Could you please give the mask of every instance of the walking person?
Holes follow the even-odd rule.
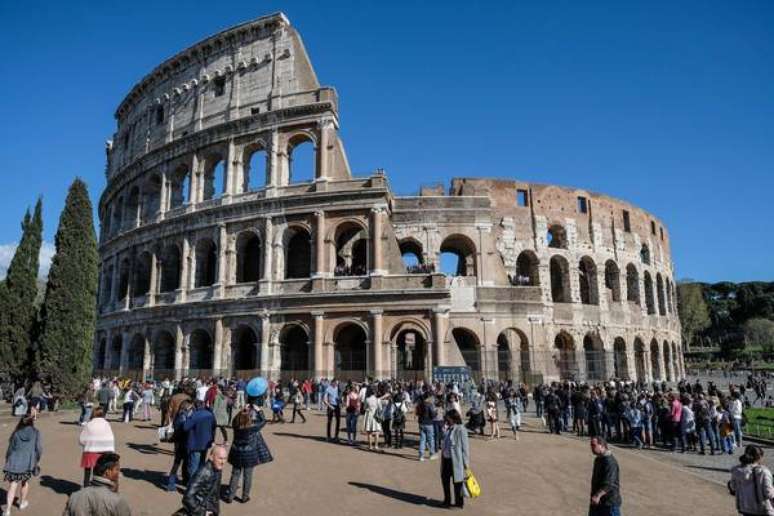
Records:
[[[136,392],[129,386],[124,392],[123,397],[123,423],[130,423],[133,419],[133,415],[135,402],[138,400],[138,396]]]
[[[182,466],[182,484],[187,485],[189,480],[187,462],[188,458],[187,449],[187,436],[184,428],[184,424],[187,419],[192,413],[192,404],[190,399],[185,399],[180,404],[173,422],[173,429],[172,440],[174,444],[174,454],[172,466],[168,476],[166,490],[172,492],[177,491],[177,475],[178,469]]]
[[[99,406],[94,409],[92,419],[82,428],[79,438],[80,444],[83,448],[80,467],[84,470],[83,479],[83,487],[89,486],[92,478],[92,471],[98,459],[103,453],[115,451],[115,441],[111,426],[106,419],[102,407]]]
[[[114,453],[104,453],[99,458],[94,467],[94,475],[89,486],[71,494],[62,516],[131,516],[131,509],[127,501],[118,494],[120,473],[120,456]]]
[[[490,441],[496,438],[499,439],[500,435],[497,401],[496,395],[492,392],[488,397],[486,411],[487,415],[487,419],[490,425],[490,434],[489,439]]]
[[[218,445],[213,448],[210,458],[192,477],[183,499],[183,506],[188,516],[216,516],[220,514],[220,492],[222,471],[227,459],[227,453],[225,447]],[[201,402],[204,411],[202,400],[197,400],[197,404]]]
[[[239,501],[246,504],[250,499],[253,471],[256,465],[268,463],[273,459],[259,431],[267,423],[262,417],[255,421],[253,420],[250,407],[245,407],[232,419],[232,427],[234,431],[234,440],[228,455],[228,461],[232,466],[232,472],[226,497],[225,502],[230,504],[234,500],[240,478],[242,479],[242,495]]]
[[[222,386],[218,385],[216,388],[217,390],[212,401],[211,408],[213,414],[216,422],[216,427],[221,433],[223,444],[227,445],[229,441],[226,428],[229,424],[229,416],[228,412],[229,408],[229,404],[228,399],[224,393]]]
[[[747,516],[774,515],[774,487],[772,483],[772,473],[762,462],[764,451],[758,446],[748,445],[739,459],[740,464],[731,469],[731,478],[728,483],[729,492],[736,497],[736,509],[740,515]]]
[[[296,388],[295,393],[291,396],[293,405],[292,411],[291,424],[295,423],[296,414],[302,419],[302,423],[306,423],[306,419],[302,411],[304,407],[304,391],[300,388]]]
[[[369,450],[379,451],[378,443],[381,430],[381,420],[382,415],[380,402],[374,393],[373,388],[369,386],[366,391],[364,404],[365,406],[364,425],[367,436]]]
[[[22,416],[10,437],[6,454],[6,461],[3,469],[5,481],[9,482],[6,498],[6,506],[2,516],[10,515],[14,499],[18,496],[19,500],[18,509],[22,510],[28,507],[29,480],[33,475],[37,475],[39,471],[39,464],[43,450],[41,434],[34,426],[35,419],[33,415]]]
[[[406,415],[408,409],[402,392],[398,391],[393,395],[391,400],[392,426],[392,446],[396,449],[402,449],[404,440],[404,435],[406,419]]]
[[[188,417],[183,425],[183,429],[186,433],[186,445],[188,457],[188,468],[189,478],[192,479],[203,463],[208,450],[214,441],[214,434],[216,426],[216,421],[211,411],[206,408],[203,401],[197,399],[194,403],[194,411],[192,415]]]
[[[91,418],[91,414],[94,406],[95,398],[95,393],[93,389],[93,385],[90,383],[84,390],[79,398],[78,402],[81,409],[81,413],[79,419],[79,425],[83,426]]]
[[[433,418],[434,419],[436,412],[435,407],[427,394],[423,394],[416,410],[418,421],[420,438],[419,447],[419,461],[424,461],[425,449],[427,448],[431,460],[437,459],[435,447]]]
[[[521,396],[517,392],[512,390],[508,402],[510,412],[509,417],[509,421],[515,440],[519,440],[519,432],[521,424],[521,415],[525,410],[523,405]]]
[[[340,397],[338,385],[338,381],[334,379],[330,383],[324,392],[323,399],[323,403],[327,411],[327,425],[326,429],[327,433],[327,440],[330,442],[339,443],[340,421],[341,412],[340,401]],[[335,432],[332,439],[331,427],[335,419]]]
[[[140,398],[141,398],[143,421],[147,422],[151,420],[151,408],[155,401],[153,388],[150,383],[146,383],[143,390],[142,390]]]
[[[469,442],[467,429],[463,426],[460,414],[455,410],[449,410],[445,416],[445,431],[441,451],[441,480],[444,494],[444,498],[442,503],[444,507],[451,507],[451,484],[453,485],[454,497],[454,506],[462,508],[464,504],[462,489],[467,470],[470,466]]]
[[[589,516],[621,516],[620,508],[622,504],[620,489],[619,467],[617,461],[610,450],[604,438],[598,436],[591,438],[590,445],[591,450],[595,457],[591,482],[591,491]]]

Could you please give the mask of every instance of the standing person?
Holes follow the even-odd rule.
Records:
[[[295,393],[292,395],[293,409],[291,420],[291,424],[295,423],[296,414],[300,417],[303,423],[306,423],[306,419],[301,410],[304,408],[304,391],[300,388],[296,388]]]
[[[340,405],[340,398],[338,385],[338,381],[334,379],[330,383],[324,392],[323,399],[323,403],[327,410],[327,440],[330,442],[339,443],[340,421],[341,412]],[[331,428],[334,418],[335,420],[335,431],[334,438],[331,437]]]
[[[427,448],[431,461],[437,458],[435,447],[433,418],[434,419],[436,412],[434,405],[427,394],[423,394],[416,410],[418,421],[420,438],[419,447],[419,461],[424,461],[425,448]]]
[[[224,445],[228,445],[228,436],[226,428],[229,424],[228,409],[228,400],[223,391],[222,387],[219,385],[215,387],[217,390],[215,394],[211,405],[217,428],[220,431]]]
[[[234,432],[234,440],[228,455],[228,461],[232,466],[232,472],[228,492],[225,499],[226,503],[232,503],[238,487],[239,480],[241,475],[243,484],[240,502],[245,503],[249,502],[254,466],[272,461],[273,459],[260,434],[260,430],[266,423],[262,417],[256,421],[252,419],[250,407],[246,407],[233,418],[232,425]]]
[[[100,388],[97,392],[97,399],[99,404],[102,408],[104,414],[107,414],[111,403],[111,399],[114,399],[112,390],[107,383],[108,382],[103,382]]]
[[[123,395],[123,419],[124,423],[128,423],[132,421],[133,418],[134,406],[138,398],[137,394],[131,387],[127,387]]]
[[[191,414],[192,403],[189,398],[182,401],[177,411],[173,424],[173,429],[172,440],[174,444],[174,455],[172,467],[169,473],[166,487],[167,491],[173,492],[177,490],[177,472],[182,464],[182,477],[183,484],[187,485],[189,479],[188,475],[187,448],[187,436],[184,427],[184,423]]]
[[[273,392],[273,399],[271,404],[272,414],[272,423],[278,422],[285,423],[284,412],[284,408],[285,404],[284,400],[284,396],[281,385],[277,384]]]
[[[63,516],[131,516],[131,509],[127,501],[118,494],[120,473],[120,456],[114,453],[105,453],[100,456],[94,467],[94,475],[89,486],[73,493],[70,497],[65,508]]]
[[[746,516],[761,515],[774,515],[774,505],[772,501],[774,497],[774,490],[771,471],[762,463],[764,453],[762,448],[749,444],[739,459],[740,464],[732,468],[730,480],[727,485],[730,493],[736,497],[736,508],[740,515]]]
[[[497,399],[495,394],[491,393],[488,397],[486,412],[487,412],[487,419],[490,425],[490,435],[489,440],[498,439],[500,438],[498,415]]]
[[[403,445],[406,419],[406,413],[408,412],[408,408],[405,402],[402,392],[398,391],[393,395],[391,400],[392,426],[392,430],[393,434],[391,442],[395,449],[402,449]]]
[[[142,391],[141,396],[142,407],[143,421],[151,421],[151,407],[154,403],[154,392],[152,387],[150,383],[146,383]]]
[[[734,392],[728,408],[731,419],[735,444],[736,447],[742,447],[742,432],[743,406],[739,392]]]
[[[619,467],[617,461],[610,450],[604,438],[598,436],[591,438],[590,445],[591,450],[595,457],[591,482],[591,491],[589,516],[621,516],[620,508],[622,504],[620,490]]]
[[[511,391],[509,400],[508,400],[510,411],[509,421],[515,439],[519,441],[519,432],[521,424],[521,415],[525,410],[521,400],[522,400],[521,396],[515,391]]]
[[[92,476],[92,471],[98,459],[103,453],[115,451],[115,445],[114,436],[109,422],[105,419],[105,415],[101,406],[94,409],[92,419],[85,425],[80,434],[79,441],[83,449],[80,466],[84,470],[83,481],[83,487],[89,486]]]
[[[213,448],[210,459],[201,467],[191,479],[183,499],[183,506],[189,516],[217,516],[220,512],[219,507],[222,470],[226,462],[227,456],[226,448],[219,445]],[[197,400],[196,404],[202,403],[203,411],[203,400]]]
[[[640,449],[643,447],[642,434],[642,413],[639,409],[636,403],[632,402],[630,406],[625,409],[624,415],[630,426],[632,439],[637,448]]]
[[[3,513],[4,516],[10,515],[11,510],[15,497],[19,496],[19,508],[23,511],[29,504],[27,499],[29,490],[29,481],[32,476],[37,474],[43,449],[41,434],[34,426],[35,417],[31,414],[21,418],[9,439],[8,448],[6,452],[6,461],[3,469],[5,481],[10,483],[6,498],[6,507]]]
[[[91,417],[95,399],[95,393],[93,389],[93,385],[89,383],[82,393],[79,399],[79,404],[81,408],[81,413],[79,419],[79,424],[82,426],[86,424]]]
[[[349,385],[345,387],[344,395],[346,432],[348,444],[351,446],[357,442],[357,424],[360,411],[360,401],[358,393]]]
[[[371,386],[368,386],[365,395],[365,414],[364,425],[367,436],[369,450],[379,451],[378,442],[381,429],[380,414],[381,408],[379,399],[376,396]]]
[[[186,433],[186,445],[188,456],[188,466],[189,478],[193,479],[194,474],[200,469],[208,450],[214,441],[214,434],[216,426],[216,421],[211,411],[206,408],[203,401],[197,399],[194,405],[194,413],[183,423],[183,429]]]
[[[445,423],[446,429],[442,443],[441,478],[444,495],[443,506],[451,507],[451,491],[449,483],[453,483],[454,497],[454,506],[463,508],[462,486],[466,475],[466,471],[470,466],[469,443],[467,429],[463,426],[460,414],[455,410],[449,410],[445,416]]]

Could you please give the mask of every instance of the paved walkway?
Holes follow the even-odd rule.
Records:
[[[267,425],[264,435],[276,459],[273,463],[256,468],[251,502],[247,504],[222,505],[224,515],[256,513],[279,515],[315,514],[376,516],[446,513],[438,507],[442,497],[438,461],[418,462],[413,448],[377,454],[364,449],[325,443],[325,416],[312,410],[307,423]],[[477,515],[586,515],[592,459],[587,440],[547,435],[540,427],[527,427],[517,443],[503,427],[503,439],[493,442],[472,438],[472,466],[482,485],[483,497],[467,502],[465,512]],[[718,478],[705,478],[705,470],[680,462],[688,458],[674,458],[670,453],[615,449],[622,471],[624,512],[627,516],[700,514],[706,516],[733,514],[733,501]],[[126,424],[115,422],[113,426],[122,460],[121,491],[138,515],[169,515],[179,507],[181,495],[164,492],[160,487],[171,462],[171,445],[156,442],[156,426],[141,422]],[[38,424],[43,433],[45,447],[41,477],[33,481],[30,506],[22,515],[60,515],[68,494],[78,488],[83,474],[78,468],[80,451],[77,440],[80,427],[73,421],[77,415],[71,412],[42,416]],[[0,417],[0,441],[5,442],[13,427],[13,419]],[[417,434],[406,435],[410,445],[416,446]],[[226,466],[225,477],[230,476],[230,466]],[[409,422],[406,428],[415,429],[415,423]]]

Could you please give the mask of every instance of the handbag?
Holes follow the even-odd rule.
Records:
[[[471,498],[478,498],[481,494],[481,489],[479,484],[471,469],[466,467],[465,475],[465,479],[464,486],[468,492]]]

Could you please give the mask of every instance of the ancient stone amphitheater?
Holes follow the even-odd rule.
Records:
[[[674,380],[684,373],[668,232],[656,217],[626,202],[585,190],[506,179],[456,178],[449,187],[420,187],[417,197],[393,195],[384,170],[353,177],[339,133],[338,98],[334,88],[320,86],[300,37],[283,14],[275,14],[244,23],[205,39],[165,61],[135,85],[116,110],[117,131],[107,146],[107,186],[99,201],[101,262],[98,329],[94,347],[94,368],[101,373],[160,377],[190,374],[264,374],[273,377],[377,377],[428,378],[434,366],[468,366],[474,375],[531,382],[569,378],[595,380],[613,377]],[[297,155],[310,155],[306,167]]]

